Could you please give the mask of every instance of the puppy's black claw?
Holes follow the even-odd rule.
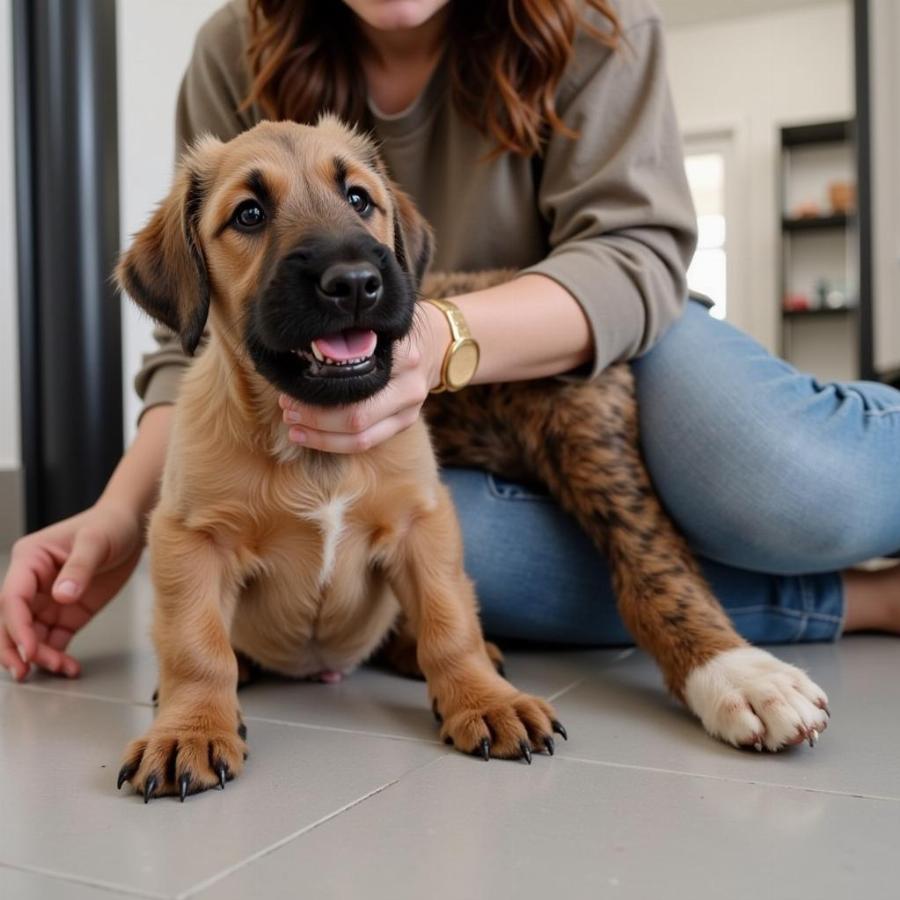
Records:
[[[124,764],[121,768],[118,774],[117,781],[117,790],[121,789],[124,783],[132,777],[138,767],[131,764]]]
[[[484,761],[490,761],[490,742],[488,738],[484,738],[481,742],[480,747],[480,752],[482,757]]]
[[[147,804],[157,788],[158,783],[156,775],[152,775],[145,781],[143,797],[144,795],[144,803]]]
[[[553,731],[563,737],[563,739],[567,741],[568,739],[566,730],[562,724],[558,720],[554,720],[551,722]]]
[[[154,706],[158,705],[159,697],[159,692],[158,687],[153,693],[151,701]]]
[[[554,755],[555,748],[555,744],[553,738],[549,736],[545,736],[543,739],[544,746],[548,754],[552,756]]]
[[[444,738],[444,744],[450,746],[452,746],[454,743],[453,739],[449,736],[448,736]]]
[[[216,765],[215,770],[218,776],[220,789],[224,791],[228,773],[228,765],[223,761],[219,761]]]
[[[248,732],[247,727],[244,722],[240,722],[238,726],[237,732],[239,736],[242,740],[246,740]]]
[[[183,804],[188,793],[191,783],[191,775],[188,773],[183,773],[179,779],[179,788],[180,800]]]
[[[432,706],[432,711],[435,718],[438,723],[441,724],[443,723],[443,717],[440,713],[437,706],[437,700],[434,700]]]
[[[523,740],[524,741],[520,741],[520,745],[521,755],[530,766],[532,763],[532,753],[531,748],[527,742]]]

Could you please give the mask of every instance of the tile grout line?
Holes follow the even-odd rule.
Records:
[[[893,803],[900,803],[900,798],[895,797],[801,786],[784,783],[759,780],[749,780],[725,776],[655,767],[599,760],[595,760],[568,755],[563,752],[557,752],[557,758],[576,763],[651,772],[693,778],[700,778],[708,780],[759,787],[775,788],[801,792],[822,794],[833,796]]]
[[[123,698],[112,697],[73,690],[61,690],[56,688],[24,683],[8,682],[1,682],[0,687],[16,688],[34,692],[70,698],[82,699],[133,706],[153,708],[152,702]]]
[[[175,900],[187,900],[245,867],[278,850],[307,833],[337,817],[397,784],[406,777],[439,761],[443,756],[413,768],[394,779],[353,800],[327,815],[251,855],[245,859],[198,883],[176,896]]]
[[[246,723],[258,722],[296,728],[307,728],[315,730],[334,732],[348,734],[417,743],[432,746],[442,746],[442,742],[438,740],[429,740],[424,738],[355,729],[344,728],[337,726],[324,725],[302,722],[295,722],[262,716],[253,716],[245,715],[243,718]]]
[[[8,862],[0,860],[0,871],[4,868],[26,872],[66,883],[76,883],[105,891],[123,893],[142,898],[152,898],[152,900],[171,900],[171,895],[139,890],[126,885],[96,880],[82,876],[64,874],[51,870],[44,869],[40,867]]]
[[[587,679],[579,679],[567,685],[561,689],[550,695],[546,698],[549,702],[553,702],[571,690],[582,684]]]

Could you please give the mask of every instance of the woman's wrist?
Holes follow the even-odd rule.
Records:
[[[528,274],[489,288],[453,297],[452,301],[459,309],[480,349],[480,362],[471,383],[478,384],[537,379],[569,372],[590,362],[593,356],[593,337],[587,317],[574,297],[559,284],[543,275]],[[443,314],[429,303],[422,303],[429,312],[427,333],[431,334],[428,349],[432,367],[431,389],[441,383],[441,371],[445,354],[451,339],[449,327]]]

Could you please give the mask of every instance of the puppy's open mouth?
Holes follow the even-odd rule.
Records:
[[[307,361],[309,365],[307,374],[316,377],[342,378],[368,374],[373,371],[376,365],[375,354],[378,338],[374,331],[359,329],[345,329],[345,330],[322,336],[312,341],[309,349],[300,349],[291,351],[297,356]]]

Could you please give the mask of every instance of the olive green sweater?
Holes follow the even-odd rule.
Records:
[[[650,0],[615,0],[626,37],[621,51],[611,52],[586,33],[578,34],[570,63],[557,91],[558,116],[580,135],[577,139],[552,134],[540,165],[510,154],[485,162],[491,143],[461,118],[451,102],[446,65],[440,64],[415,104],[396,116],[381,115],[370,103],[370,121],[362,124],[374,131],[392,176],[410,193],[436,231],[435,270],[513,268],[550,277],[564,287],[584,309],[593,333],[594,360],[585,377],[594,377],[612,362],[630,359],[648,350],[680,313],[686,297],[686,270],[695,246],[696,220],[685,175],[680,137],[667,82],[661,18]],[[202,26],[177,100],[177,152],[205,132],[227,141],[252,126],[262,117],[258,109],[238,110],[249,89],[249,73],[244,59],[247,34],[246,0],[232,0]],[[189,362],[170,333],[158,328],[159,350],[147,356],[135,382],[145,408],[174,400],[182,367]],[[595,15],[591,22],[604,29],[606,21]]]

